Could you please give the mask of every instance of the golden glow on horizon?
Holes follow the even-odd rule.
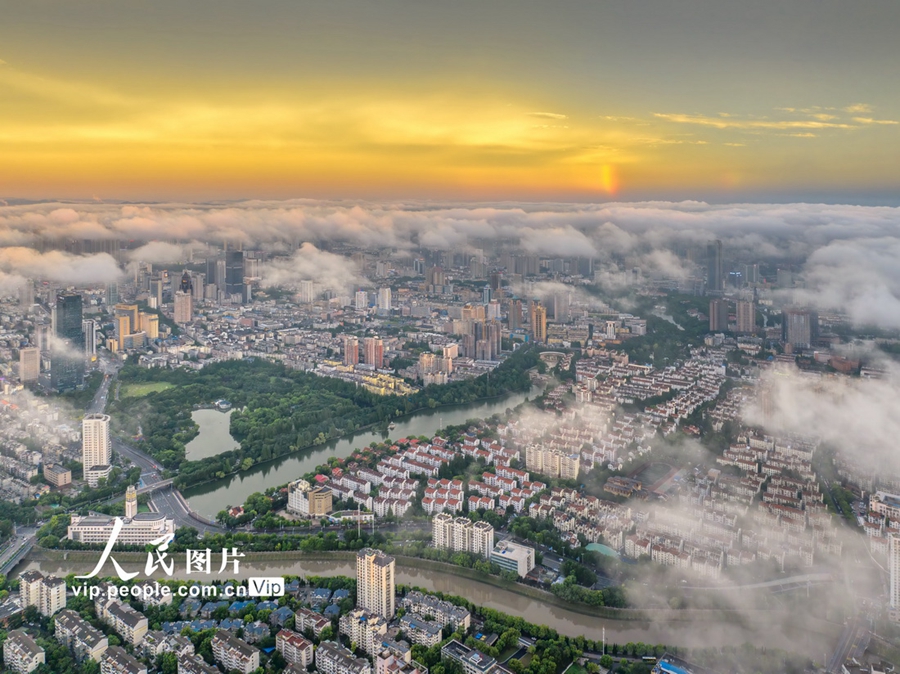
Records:
[[[240,97],[220,86],[193,92],[163,85],[129,93],[127,88],[39,76],[0,62],[0,182],[4,196],[142,198],[203,196],[237,191],[239,196],[401,195],[447,197],[582,197],[602,199],[640,190],[770,185],[786,178],[785,158],[798,151],[826,156],[851,145],[861,133],[891,132],[895,121],[874,116],[866,104],[835,108],[773,110],[770,118],[760,119],[725,113],[713,115],[650,112],[603,116],[595,110],[561,110],[535,95],[485,86],[480,89],[444,84],[439,94],[398,86],[387,89],[356,81],[312,85],[302,91],[246,87]],[[842,180],[834,163],[819,162],[806,172],[823,182]]]

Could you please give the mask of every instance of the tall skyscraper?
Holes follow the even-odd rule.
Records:
[[[344,335],[343,354],[343,361],[344,365],[357,365],[359,361],[359,343],[357,337],[349,335]]]
[[[89,414],[84,417],[82,424],[82,461],[85,479],[90,487],[96,487],[100,478],[107,478],[111,470],[111,446],[109,432],[110,416],[103,414]]]
[[[304,280],[299,283],[298,301],[301,303],[308,304],[313,303],[316,295],[314,282],[310,280]]]
[[[82,323],[82,328],[84,344],[84,352],[87,357],[96,356],[97,352],[99,327],[94,319],[84,319]]]
[[[83,310],[83,301],[80,293],[64,292],[58,295],[55,310],[55,340],[51,340],[51,385],[54,390],[61,391],[73,390],[84,385],[84,335],[82,330]]]
[[[20,380],[24,383],[33,382],[38,380],[40,372],[40,350],[36,347],[28,347],[20,349],[19,357],[19,374]]]
[[[568,323],[570,320],[570,295],[566,292],[562,292],[553,296],[554,316],[554,321],[558,323]]]
[[[493,297],[493,290],[490,285],[486,285],[482,290],[482,303],[486,305],[490,303]]]
[[[737,325],[735,330],[739,333],[754,333],[756,330],[756,304],[751,300],[737,302],[736,314]]]
[[[759,283],[759,264],[745,264],[743,267],[743,280],[746,285],[755,285]]]
[[[227,251],[225,259],[225,291],[227,295],[239,295],[243,298],[244,262],[244,255],[243,251],[238,250],[234,251]]]
[[[723,259],[722,254],[722,241],[716,240],[708,244],[707,249],[707,292],[710,294],[720,294],[724,292],[724,284],[725,280]]]
[[[395,560],[381,551],[369,548],[365,548],[358,551],[357,558],[357,606],[390,620],[395,614]]]
[[[709,328],[710,332],[725,331],[728,329],[728,303],[723,299],[711,299],[709,307]]]
[[[515,298],[510,300],[508,312],[508,325],[510,331],[521,329],[523,316],[522,315],[522,300]]]
[[[546,343],[547,337],[547,313],[545,307],[538,303],[534,308],[533,316],[532,333],[535,342],[542,343]]]
[[[816,311],[806,309],[784,308],[782,315],[782,338],[784,343],[800,349],[809,348],[818,336],[818,316]]]
[[[105,298],[106,307],[112,307],[119,302],[119,289],[117,283],[109,283],[106,285]]]
[[[383,339],[376,337],[366,337],[364,340],[364,362],[369,365],[373,365],[377,369],[383,367],[384,354]]]
[[[890,568],[890,592],[889,599],[891,616],[896,620],[897,616],[900,615],[900,535],[893,533],[889,533],[889,556],[888,561]]]
[[[190,323],[193,319],[193,296],[190,291],[186,292],[182,290],[177,290],[174,296],[174,321],[178,324],[185,324]]]
[[[377,307],[378,313],[390,313],[392,306],[392,292],[390,287],[378,289]]]

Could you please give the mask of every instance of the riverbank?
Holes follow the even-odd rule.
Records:
[[[606,629],[613,638],[694,647],[712,644],[696,636],[714,633],[721,634],[726,643],[737,645],[754,639],[751,635],[768,632],[773,625],[785,625],[780,635],[794,634],[778,647],[790,650],[790,645],[809,645],[811,653],[821,652],[819,643],[834,638],[842,626],[806,616],[800,621],[792,611],[700,609],[681,610],[665,609],[623,609],[571,604],[544,590],[505,580],[451,564],[396,555],[396,583],[464,597],[472,603],[503,611],[552,628],[569,636],[586,635],[593,630]],[[350,551],[304,553],[297,551],[248,553],[241,561],[241,572],[237,578],[263,575],[355,575],[355,553]],[[99,558],[97,551],[64,551],[36,547],[10,575],[34,568],[46,573],[88,573]],[[177,553],[169,556],[177,562],[174,578],[207,582],[222,579],[214,575],[185,575],[185,554]],[[127,567],[140,567],[146,559],[146,553],[115,553],[116,560]],[[116,571],[109,565],[101,575],[114,575]]]
[[[386,440],[388,435],[381,422],[369,425],[368,430],[360,429],[322,444],[308,446],[254,465],[246,470],[235,470],[223,476],[192,485],[181,490],[191,509],[209,519],[213,519],[227,505],[242,505],[253,492],[261,492],[270,487],[285,483],[315,469],[333,456],[345,458],[356,449]],[[542,386],[532,386],[528,391],[495,396],[474,402],[451,404],[422,409],[416,413],[397,418],[395,428],[389,435],[397,438],[403,437],[432,436],[442,427],[464,424],[470,418],[482,418],[506,411],[534,398],[542,392]]]

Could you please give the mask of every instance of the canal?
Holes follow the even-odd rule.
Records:
[[[294,480],[324,463],[332,456],[347,457],[355,450],[384,440],[388,437],[395,438],[424,435],[431,437],[441,428],[448,425],[459,425],[469,419],[487,417],[517,406],[528,398],[533,399],[541,393],[541,387],[533,387],[530,391],[472,404],[449,406],[420,412],[398,421],[394,429],[387,434],[383,430],[363,432],[316,447],[294,453],[212,482],[185,489],[182,493],[194,511],[207,518],[214,519],[217,513],[227,506],[243,504],[250,494]],[[212,415],[204,418],[205,425],[200,425],[200,434],[190,442],[197,457],[214,455],[231,448],[223,445],[222,433],[234,443],[229,433],[229,416],[213,410],[200,410],[194,413],[208,412]]]
[[[713,621],[708,619],[669,621],[627,621],[601,618],[546,604],[503,588],[459,576],[427,570],[398,566],[395,573],[396,583],[464,597],[477,605],[492,608],[537,624],[544,624],[565,635],[600,639],[604,629],[607,641],[616,643],[639,642],[689,647],[734,646],[749,642],[806,654],[810,657],[820,657],[825,650],[829,651],[835,635],[824,635],[812,631],[804,621],[783,619],[783,624],[773,623],[781,615],[768,613],[732,622]],[[355,562],[339,559],[329,561],[305,560],[296,561],[246,562],[240,565],[239,578],[293,575],[298,576],[356,576]],[[27,559],[16,568],[11,578],[28,570],[37,570],[46,575],[86,574],[97,561],[92,555],[89,561],[34,561]],[[207,582],[218,576],[185,575],[184,563],[176,564],[174,578]],[[138,570],[143,563],[122,561],[126,570]],[[116,575],[108,563],[100,575]]]

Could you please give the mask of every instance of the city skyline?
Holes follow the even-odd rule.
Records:
[[[807,1],[722,6],[699,0],[679,4],[568,1],[562,9],[536,2],[455,3],[347,2],[336,5],[268,0],[257,4],[196,2],[116,3],[95,2],[79,5],[51,0],[41,3],[2,3],[6,21],[0,31],[0,89],[3,93],[0,182],[3,199],[197,200],[247,198],[291,198],[625,201],[648,199],[730,201],[897,203],[900,99],[890,83],[896,55],[892,30],[900,21],[896,3],[881,1],[855,6]]]

